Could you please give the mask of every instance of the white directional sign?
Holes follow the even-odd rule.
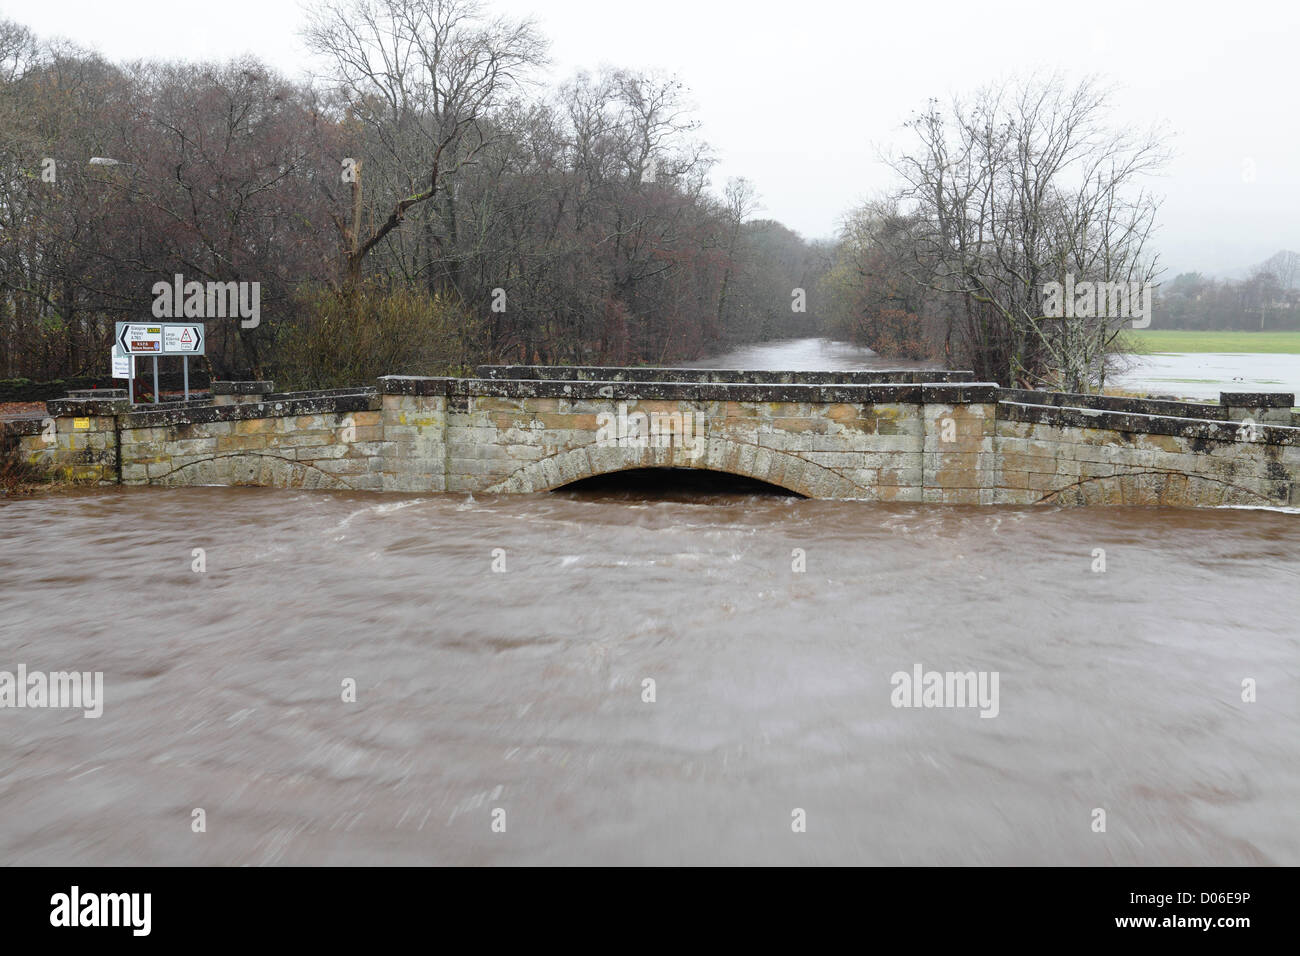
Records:
[[[122,352],[119,347],[115,344],[111,351],[111,377],[117,379],[122,378],[129,379],[133,377],[133,362],[130,356]]]
[[[203,323],[139,323],[117,322],[116,327],[116,344],[127,355],[193,356],[205,354],[205,333]]]
[[[192,355],[203,354],[203,341],[204,335],[203,326],[199,324],[191,325],[163,325],[163,354],[173,354]]]

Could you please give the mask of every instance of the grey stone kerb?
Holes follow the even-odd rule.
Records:
[[[254,381],[211,381],[211,395],[260,395],[274,392],[273,382],[269,380],[258,380]]]
[[[213,405],[228,405],[263,401],[264,397],[274,392],[274,383],[268,380],[259,381],[212,381],[210,388]]]
[[[1292,423],[1292,407],[1295,403],[1295,395],[1291,393],[1262,393],[1222,392],[1220,396],[1220,404],[1229,420],[1241,420],[1249,418],[1259,423],[1288,425]]]

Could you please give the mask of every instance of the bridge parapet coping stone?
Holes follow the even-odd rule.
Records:
[[[41,435],[45,429],[44,419],[40,417],[25,417],[23,418],[0,419],[0,436],[7,435],[18,437]]]
[[[1223,406],[1205,403],[1180,402],[1169,400],[1135,398],[1081,393],[1035,391],[1018,389],[999,389],[999,400],[1031,405],[1045,405],[1059,407],[1092,408],[1110,411],[1204,419],[1226,420],[1227,411]]]
[[[481,396],[523,399],[548,398],[675,401],[794,402],[879,404],[884,403],[919,404],[930,402],[949,404],[996,403],[997,385],[992,383],[842,384],[771,384],[688,382],[508,379],[468,379],[435,377],[390,376],[380,379],[383,394],[416,395]]]
[[[1290,425],[1294,422],[1291,410],[1295,403],[1295,393],[1260,393],[1222,392],[1220,396],[1221,403],[1225,408],[1227,417],[1236,420],[1248,418],[1255,422],[1278,425]]]
[[[107,389],[75,389],[67,391],[67,398],[74,400],[122,400],[128,398],[128,389],[121,389],[109,388]]]
[[[49,415],[56,418],[66,417],[111,416],[130,411],[131,405],[126,396],[119,399],[53,399],[46,402],[46,407]]]
[[[274,382],[270,380],[256,380],[232,381],[212,381],[210,385],[211,395],[261,395],[270,393],[274,391]]]
[[[330,414],[346,412],[379,410],[380,398],[376,392],[371,391],[260,402],[243,402],[223,405],[215,404],[156,410],[131,410],[122,416],[122,428],[150,428],[279,417]]]
[[[1291,409],[1295,404],[1295,393],[1274,393],[1220,392],[1220,404],[1224,406],[1231,406],[1261,408],[1280,408]]]
[[[269,380],[252,380],[248,381],[212,381],[209,386],[213,405],[225,405],[262,401],[264,396],[273,392],[275,383]]]
[[[311,399],[326,398],[336,396],[378,395],[378,388],[371,386],[360,386],[358,387],[350,387],[271,393],[264,395],[261,401],[289,401],[303,399]]]
[[[1273,424],[1260,424],[1253,433],[1243,430],[1240,422],[1220,419],[1200,419],[1063,406],[1030,404],[1005,401],[998,402],[998,417],[1005,420],[1141,434],[1154,434],[1226,442],[1238,441],[1282,445],[1300,445],[1300,428]]]
[[[626,382],[656,381],[661,382],[731,384],[799,384],[829,385],[848,384],[918,384],[926,382],[973,382],[973,372],[965,370],[929,369],[886,369],[823,371],[779,370],[699,369],[640,367],[483,365],[476,368],[475,374],[479,379]]]

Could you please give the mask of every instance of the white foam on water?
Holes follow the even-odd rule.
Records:
[[[1259,510],[1270,511],[1289,514],[1300,514],[1300,507],[1282,506],[1240,505],[1223,505],[1214,507],[1222,509],[1249,510]]]
[[[415,498],[396,502],[379,504],[370,509],[362,509],[365,510],[370,510],[375,514],[387,514],[423,503],[427,500],[423,498]]]
[[[375,516],[388,514],[423,503],[428,499],[417,498],[392,502],[380,503],[360,508],[353,511],[336,524],[332,531],[342,531],[356,518],[363,515]],[[333,540],[343,540],[340,536]]]

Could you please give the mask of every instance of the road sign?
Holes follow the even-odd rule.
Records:
[[[116,340],[122,351],[129,355],[142,354],[162,354],[163,334],[162,325],[149,325],[120,322],[116,326]]]
[[[206,339],[203,323],[140,323],[118,322],[115,328],[115,340],[113,358],[113,377],[126,377],[130,379],[129,400],[134,404],[134,358],[139,355],[151,355],[154,359],[154,403],[159,401],[158,356],[178,356],[184,358],[184,391],[186,402],[190,397],[188,359],[192,356],[204,355]],[[120,351],[130,367],[125,370],[125,374],[119,375],[118,356]]]
[[[116,342],[123,352],[129,355],[193,356],[205,354],[206,341],[203,323],[139,323],[117,322],[116,327]]]
[[[131,357],[121,351],[117,344],[112,347],[111,368],[111,377],[117,379],[123,378],[128,379],[133,378],[133,367],[134,363]]]
[[[190,325],[163,325],[163,354],[199,355],[204,354],[204,330],[201,324]]]

